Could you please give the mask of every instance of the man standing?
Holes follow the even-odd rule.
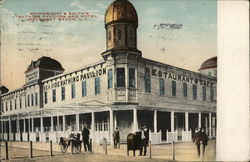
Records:
[[[202,142],[203,152],[202,154],[204,155],[205,150],[205,146],[206,146],[208,141],[208,137],[206,133],[204,132],[203,131],[201,127],[199,130],[199,132],[195,133],[193,140],[193,143],[194,141],[197,147],[198,156],[200,156],[200,146]]]
[[[116,149],[118,148],[117,145],[119,146],[120,145],[120,136],[119,136],[119,131],[118,128],[115,129],[114,133],[113,133],[114,149]],[[119,144],[119,145],[118,144]]]
[[[146,156],[148,143],[149,139],[149,132],[146,126],[145,125],[142,129],[141,134],[141,143],[140,156],[142,156],[142,150],[144,150],[144,152],[143,156]]]
[[[89,134],[90,134],[89,130],[85,124],[82,131],[82,138],[84,146],[85,151],[90,151],[89,138]]]

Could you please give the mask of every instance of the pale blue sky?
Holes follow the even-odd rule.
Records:
[[[101,59],[100,53],[106,50],[105,39],[104,16],[106,9],[113,0],[6,0],[2,2],[1,11],[1,32],[2,36],[1,61],[1,79],[2,83],[11,89],[17,88],[23,85],[25,81],[24,76],[24,72],[31,60],[35,60],[44,55],[54,58],[61,62],[66,71],[74,70],[84,65]],[[136,9],[138,14],[139,21],[138,34],[138,49],[142,51],[142,55],[147,58],[195,71],[196,71],[204,60],[217,55],[216,38],[217,5],[215,0],[130,0]],[[16,19],[15,15],[24,15],[33,12],[70,12],[73,11],[89,12],[99,17],[88,21],[66,22],[22,22]],[[169,30],[158,30],[154,29],[154,25],[160,23],[169,23],[182,24],[182,29]],[[19,44],[22,43],[47,44],[47,46],[39,47],[35,46],[31,47]],[[49,32],[54,33],[44,40],[38,40],[43,36],[42,32]],[[25,34],[19,33],[23,31],[28,31],[33,33]],[[19,68],[12,68],[19,64]],[[36,48],[40,50],[31,50]],[[165,49],[164,53],[161,49]]]

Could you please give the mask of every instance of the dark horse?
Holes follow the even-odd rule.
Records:
[[[140,150],[142,149],[141,140],[141,132],[135,132],[137,133],[132,133],[128,134],[127,139],[127,154],[129,157],[129,150],[133,150],[133,154],[135,157],[135,152],[136,150]]]
[[[59,145],[61,145],[61,151],[62,153],[66,153],[67,151],[68,146],[70,146],[71,144],[72,149],[72,153],[80,153],[81,151],[81,145],[80,134],[78,133],[77,132],[76,137],[74,134],[70,134],[70,137],[68,138],[64,137],[60,137]]]

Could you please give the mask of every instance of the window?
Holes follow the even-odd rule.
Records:
[[[4,103],[1,103],[1,111],[4,112]]]
[[[134,88],[135,86],[135,69],[131,68],[129,68],[129,87],[130,87]]]
[[[38,93],[35,93],[35,105],[38,105]]]
[[[151,81],[150,76],[146,75],[144,76],[145,86],[145,92],[151,93]]]
[[[28,105],[29,108],[30,104],[30,96],[28,95],[27,97],[28,101],[27,105]]]
[[[44,94],[44,103],[47,104],[48,102],[47,98],[48,99],[47,91],[45,91]]]
[[[213,102],[214,102],[214,89],[212,88],[210,88],[210,101]]]
[[[133,34],[131,29],[129,29],[128,33],[129,31],[129,40],[132,41],[133,41]]]
[[[71,97],[73,100],[76,96],[75,84],[71,84]]]
[[[122,40],[121,39],[122,32],[121,29],[118,28],[118,40]]]
[[[108,72],[108,89],[112,88],[113,86],[113,78],[112,69],[109,69]]]
[[[117,87],[125,87],[125,68],[117,68]]]
[[[12,100],[10,100],[10,112],[12,109]]]
[[[65,87],[61,87],[61,99],[62,101],[65,100]]]
[[[22,98],[20,96],[19,101],[19,106],[21,110],[22,107]]]
[[[111,31],[108,31],[108,40],[111,41]]]
[[[25,96],[25,109],[27,106],[27,96]]]
[[[165,83],[164,79],[163,78],[159,78],[159,91],[160,95],[164,95]]]
[[[116,27],[114,25],[113,33],[114,37],[113,35],[114,41],[115,43],[116,41]]]
[[[8,102],[5,103],[6,111],[8,111]]]
[[[16,111],[17,105],[16,98],[14,101],[15,106],[14,104],[15,109]]]
[[[95,94],[99,94],[100,92],[100,77],[96,77],[95,80]]]
[[[82,97],[87,96],[87,88],[86,81],[82,81]]]
[[[197,85],[193,85],[193,99],[197,99]]]
[[[52,89],[52,102],[56,102],[56,89]]]
[[[187,97],[187,83],[183,83],[183,97]]]
[[[203,86],[202,89],[202,99],[205,100],[206,100],[206,87]]]
[[[31,98],[31,104],[33,107],[34,103],[34,95],[32,93]]]
[[[176,82],[174,81],[172,81],[172,96],[176,96]]]

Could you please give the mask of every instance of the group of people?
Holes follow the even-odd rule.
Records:
[[[200,128],[198,132],[196,132],[193,138],[193,142],[196,144],[197,148],[198,156],[200,156],[200,149],[202,145],[203,149],[203,152],[202,153],[204,156],[205,148],[206,146],[208,141],[208,137],[206,133]],[[142,127],[142,128],[140,132],[141,136],[141,144],[140,155],[141,157],[143,152],[143,156],[146,156],[147,152],[147,148],[149,141],[149,131],[146,126]],[[89,138],[90,132],[86,125],[83,126],[82,135],[82,139],[85,151],[90,151],[91,147],[90,149]],[[115,149],[119,149],[120,147],[120,134],[118,128],[116,128],[113,133],[114,150]]]

